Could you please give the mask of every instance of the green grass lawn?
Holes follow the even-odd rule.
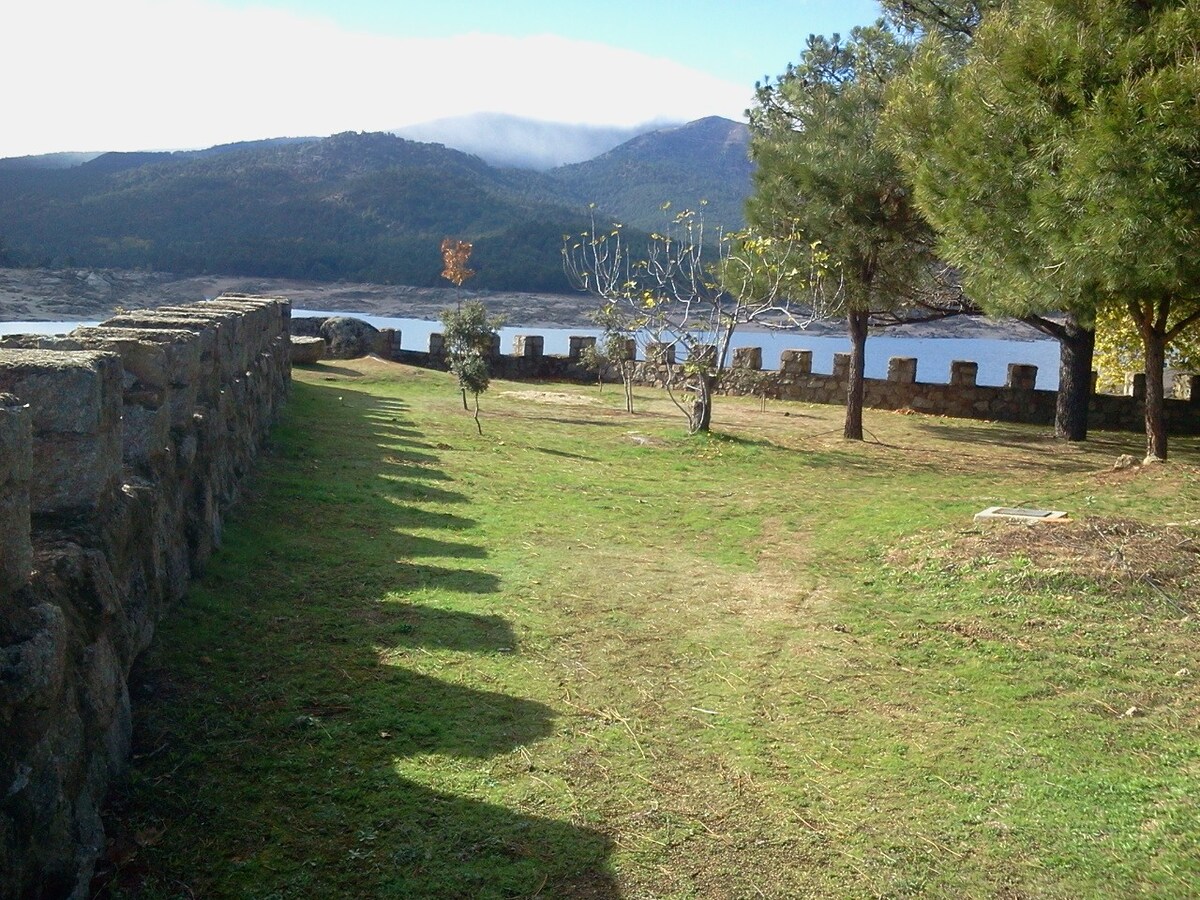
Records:
[[[1200,888],[1200,571],[1200,441],[1175,438],[1169,464],[1115,473],[1119,453],[1141,456],[1142,436],[1099,433],[1084,446],[1062,446],[1043,429],[867,411],[864,445],[840,440],[841,409],[719,398],[711,437],[686,438],[680,416],[659,393],[639,392],[637,414],[624,414],[618,389],[496,383],[484,398],[482,438],[445,374],[361,360],[296,370],[293,397],[210,570],[161,629],[135,694],[137,753],[130,782],[111,811],[110,897],[971,897],[1195,896]],[[973,513],[996,504],[1063,508],[1072,525],[976,526]]]

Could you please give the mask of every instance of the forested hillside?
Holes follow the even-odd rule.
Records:
[[[546,291],[567,289],[560,262],[561,235],[582,228],[589,201],[617,220],[653,225],[647,212],[668,201],[691,206],[703,195],[721,198],[723,216],[739,206],[751,187],[743,142],[741,176],[710,154],[729,150],[714,140],[679,141],[686,127],[644,135],[590,163],[542,173],[491,167],[475,156],[382,133],[267,141],[172,153],[109,153],[63,169],[9,160],[0,167],[0,239],[9,264],[47,267],[80,265],[169,271],[431,285],[439,283],[441,238],[450,235],[475,242],[473,287]],[[701,120],[706,132],[723,120]]]
[[[650,231],[662,226],[664,205],[694,208],[703,201],[706,221],[733,230],[744,226],[744,206],[753,169],[748,155],[749,131],[745,125],[717,117],[711,117],[637,137],[592,160],[559,168],[550,173],[565,193],[581,202],[594,202],[601,208],[615,213],[624,222]]]

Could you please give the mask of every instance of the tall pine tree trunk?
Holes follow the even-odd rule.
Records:
[[[869,312],[850,311],[848,315],[848,325],[851,344],[851,357],[849,371],[844,437],[851,440],[863,440],[863,422],[865,354],[869,317]]]
[[[1095,328],[1086,328],[1080,325],[1075,316],[1069,314],[1059,335],[1060,353],[1059,384],[1056,403],[1055,434],[1057,438],[1069,441],[1086,441],[1088,427],[1088,417],[1092,388],[1092,366],[1095,343]]]
[[[1153,328],[1143,330],[1143,339],[1145,363],[1145,380],[1146,386],[1144,407],[1145,425],[1147,441],[1147,458],[1167,459],[1167,436],[1165,420],[1164,397],[1165,338],[1161,332]]]

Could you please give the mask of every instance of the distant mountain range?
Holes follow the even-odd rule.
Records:
[[[289,138],[225,145],[198,151],[53,155],[0,160],[0,262],[14,266],[144,268],[188,274],[212,273],[426,285],[438,284],[442,264],[437,246],[445,235],[474,241],[475,288],[541,291],[566,290],[560,255],[562,235],[583,228],[589,203],[596,203],[605,218],[645,230],[661,227],[665,201],[679,208],[705,201],[708,222],[738,228],[751,184],[747,126],[715,117],[641,134],[586,161],[544,171],[495,165],[440,143],[422,143],[386,133],[346,133],[326,138]]]
[[[480,113],[466,116],[446,118],[396,129],[392,133],[411,140],[441,144],[479,157],[491,165],[545,171],[559,166],[587,161],[638,136],[675,123],[651,123],[625,128],[547,122],[494,113]]]

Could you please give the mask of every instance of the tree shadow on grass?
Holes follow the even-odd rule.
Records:
[[[471,685],[474,668],[488,666],[485,682],[515,673],[504,660],[519,657],[518,637],[505,617],[403,601],[419,591],[433,590],[446,600],[497,593],[503,585],[494,573],[442,565],[441,561],[486,559],[483,546],[410,533],[414,529],[468,532],[476,521],[421,504],[470,502],[466,496],[428,484],[433,468],[400,480],[375,447],[374,466],[355,463],[346,470],[369,486],[369,536],[355,518],[319,518],[333,553],[316,546],[279,498],[268,492],[227,531],[227,542],[242,542],[239,554],[218,554],[212,568],[141,671],[136,710],[134,790],[119,799],[108,819],[113,842],[94,895],[127,898],[207,896],[355,897],[620,897],[610,866],[611,839],[594,829],[486,802],[481,796],[537,796],[546,790],[526,750],[552,734],[555,714],[545,703]],[[295,490],[295,472],[287,472],[276,492],[289,498]],[[280,465],[303,469],[303,462],[284,455]]]
[[[957,442],[980,448],[990,447],[1007,448],[1029,456],[1023,460],[1012,458],[1006,460],[1007,466],[1041,468],[1047,465],[1047,460],[1054,459],[1054,467],[1069,471],[1093,471],[1097,466],[1096,451],[1116,457],[1128,453],[1137,455],[1144,452],[1144,437],[1134,433],[1091,431],[1086,442],[1067,442],[1057,438],[1049,427],[1039,429],[1026,425],[1011,425],[1004,423],[972,425],[959,420],[951,424],[929,421],[918,422],[917,427],[930,436],[952,443]]]

